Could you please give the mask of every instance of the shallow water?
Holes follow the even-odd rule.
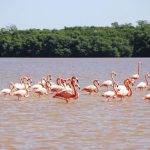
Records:
[[[53,99],[51,95],[43,97],[39,99],[37,96],[33,96],[17,101],[15,97],[6,97],[0,96],[0,149],[5,150],[14,150],[18,149],[29,150],[53,149],[70,150],[84,149],[88,150],[103,149],[150,149],[150,102],[142,100],[142,97],[149,92],[145,91],[138,92],[133,90],[133,96],[122,101],[116,100],[112,100],[108,102],[100,96],[106,89],[102,88],[99,93],[90,95],[80,92],[80,98],[67,104],[63,100]],[[150,59],[136,58],[138,59],[128,58],[119,59],[97,58],[85,58],[79,59],[75,58],[69,59],[55,59],[45,58],[47,59],[39,58],[38,59],[32,58],[12,58],[14,59],[6,58],[0,58],[0,89],[7,87],[9,81],[18,82],[18,78],[22,75],[31,75],[35,84],[42,77],[49,73],[53,74],[51,79],[55,81],[57,76],[68,77],[74,75],[78,76],[81,88],[91,83],[93,79],[99,79],[101,82],[110,78],[110,73],[113,69],[117,74],[116,80],[122,85],[124,78],[133,74],[137,73],[137,64],[139,60],[143,62],[141,69],[141,81],[144,81],[144,73],[150,72],[149,63],[150,65]]]

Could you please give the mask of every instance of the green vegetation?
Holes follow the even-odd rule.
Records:
[[[60,30],[51,30],[45,29],[41,30],[37,29],[22,30],[18,30],[15,25],[8,26],[0,29],[0,56],[3,57],[150,57],[150,24],[146,21],[138,21],[137,26],[132,26],[132,24],[127,24],[119,25],[117,22],[113,23],[111,27],[93,27],[95,26],[87,27],[69,27],[71,28],[66,27]]]

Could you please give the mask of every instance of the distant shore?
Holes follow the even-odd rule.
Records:
[[[116,22],[112,23],[112,27],[96,27],[92,26],[88,27],[87,26],[81,27],[66,27],[63,29],[58,30],[52,29],[54,30],[45,29],[41,30],[37,29],[19,30],[15,25],[13,25],[0,29],[0,57],[19,57],[44,58],[42,57],[49,58],[80,58],[103,57],[107,58],[116,57],[150,57],[150,24],[146,21],[138,21],[137,27],[130,24],[126,24],[120,25]]]

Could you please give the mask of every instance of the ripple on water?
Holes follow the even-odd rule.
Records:
[[[99,94],[88,95],[80,92],[80,98],[67,104],[62,100],[54,99],[50,96],[45,96],[40,99],[36,96],[25,98],[18,102],[15,97],[0,97],[0,149],[22,149],[26,150],[56,149],[70,149],[74,150],[79,149],[84,149],[88,150],[95,149],[149,149],[150,145],[149,141],[150,137],[150,116],[149,118],[150,110],[150,103],[141,99],[148,92],[141,92],[133,91],[133,97],[123,101],[112,100],[108,102],[103,98],[100,95],[106,88],[101,89]],[[8,81],[12,81],[17,82],[19,75],[27,74],[33,77],[35,83],[43,76],[48,73],[52,73],[54,76],[58,75],[66,77],[76,74],[79,78],[79,83],[82,88],[92,82],[95,78],[100,80],[100,82],[110,78],[110,72],[113,70],[118,73],[117,80],[121,84],[123,79],[127,76],[136,73],[137,62],[140,60],[144,63],[141,69],[142,74],[149,71],[149,67],[150,59],[105,59],[40,59],[10,59],[6,58],[4,59],[0,59],[0,65],[2,65],[4,69],[0,71],[1,74],[0,79],[1,83],[0,88],[7,87]],[[130,68],[127,62],[130,62]]]

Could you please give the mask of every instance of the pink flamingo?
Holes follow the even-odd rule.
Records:
[[[146,94],[148,95],[145,95],[144,100],[150,100],[150,94]]]
[[[145,74],[145,82],[140,82],[137,86],[136,88],[142,90],[145,88],[148,88],[148,82],[147,78],[150,78],[150,76],[147,72],[147,74]]]
[[[32,82],[32,81],[31,77],[27,76],[23,76],[22,79],[26,84],[27,82],[31,84]]]
[[[143,63],[139,62],[138,63],[138,73],[133,75],[132,76],[133,79],[136,80],[140,78],[140,65]]]
[[[108,87],[113,85],[114,80],[114,76],[116,76],[116,73],[113,71],[112,70],[111,77],[112,80],[107,80],[102,83],[100,87],[105,86],[103,87],[107,87],[108,90]]]
[[[9,95],[10,96],[11,95],[12,87],[11,86],[8,88],[2,89],[0,92],[0,94],[3,94],[4,96]]]
[[[20,83],[16,83],[10,82],[10,86],[12,86],[12,89],[17,90],[21,90],[25,89],[25,83],[26,85],[26,86],[30,87],[32,82],[32,80],[28,77],[25,76],[20,78]]]
[[[37,88],[42,88],[46,86],[46,78],[42,78],[41,81],[36,84],[35,84],[31,87],[32,91],[39,89]]]
[[[89,92],[90,95],[92,92],[98,93],[99,91],[99,89],[97,85],[99,85],[99,80],[94,80],[93,83],[93,85],[90,85],[82,89],[82,91]]]
[[[79,94],[77,90],[76,89],[76,81],[78,81],[78,78],[74,76],[73,76],[71,80],[71,84],[73,88],[74,92],[73,93],[65,90],[55,94],[53,97],[54,98],[58,98],[65,99],[68,104],[68,102],[69,100],[76,99],[79,97]]]
[[[34,92],[35,93],[39,95],[39,97],[42,95],[46,95],[44,94],[48,95],[48,92],[46,88],[42,87],[41,88],[35,89]]]
[[[38,87],[38,88],[33,90],[33,92],[39,95],[39,97],[42,95],[48,95],[49,91],[50,83],[49,79],[48,81],[46,81],[45,87],[41,86],[43,87]]]
[[[108,99],[109,102],[109,98],[114,98],[112,99],[116,98],[116,93],[113,91],[107,91],[102,94],[102,96]]]
[[[62,91],[63,90],[65,85],[62,83],[64,83],[62,78],[57,78],[57,84],[51,84],[51,88],[50,86],[51,92],[57,92],[55,93]]]
[[[115,83],[115,85],[116,85],[118,86],[114,88],[117,88],[115,89],[119,91],[122,90],[126,90],[126,88],[125,84],[126,80],[124,80],[124,85],[119,85]],[[132,84],[134,84],[134,79],[132,77],[131,80]]]
[[[126,88],[127,89],[122,90],[118,90],[120,91],[116,90],[113,86],[113,90],[115,91],[116,97],[121,98],[121,100],[126,97],[131,97],[132,95],[132,90],[129,85],[131,82],[133,86],[133,82],[132,78],[127,78],[126,80],[125,78],[124,84]]]
[[[48,76],[42,78],[40,82],[36,83],[43,86],[44,87],[46,87],[46,81],[50,81],[51,79],[51,74],[46,75]]]
[[[28,97],[29,95],[29,91],[27,87],[25,89],[19,90],[16,91],[11,94],[13,96],[17,96],[19,101],[20,97]]]

